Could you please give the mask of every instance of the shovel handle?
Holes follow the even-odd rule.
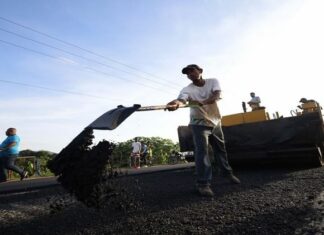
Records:
[[[172,107],[168,105],[157,105],[155,106],[147,106],[141,107],[135,111],[147,111],[160,110],[164,110],[169,108],[167,107]],[[178,108],[182,108],[191,107],[194,105],[185,104],[182,104],[181,106],[180,104]]]

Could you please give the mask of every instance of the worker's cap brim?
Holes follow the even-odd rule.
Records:
[[[202,74],[203,70],[203,69],[197,65],[195,64],[191,64],[189,65],[188,65],[182,69],[182,74],[187,74],[188,72],[194,70],[192,69],[196,69],[199,70]]]

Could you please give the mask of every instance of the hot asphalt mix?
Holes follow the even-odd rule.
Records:
[[[234,167],[236,175],[241,179],[242,183],[238,185],[231,184],[219,176],[215,176],[211,187],[215,193],[214,198],[202,198],[195,193],[194,180],[194,169],[187,169],[124,177],[116,180],[115,184],[119,187],[119,191],[98,209],[90,208],[85,206],[71,197],[59,186],[18,193],[0,194],[0,228],[1,234],[100,234],[324,234],[324,168],[313,168],[266,166],[258,167]]]

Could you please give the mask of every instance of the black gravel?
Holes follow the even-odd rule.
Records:
[[[284,168],[259,166],[254,168],[236,167],[235,172],[243,183],[239,185],[232,185],[223,178],[216,176],[213,181],[212,188],[216,195],[212,198],[202,198],[197,195],[194,189],[194,170],[185,170],[150,174],[133,177],[120,178],[116,185],[123,185],[119,188],[120,194],[115,197],[110,197],[101,209],[90,208],[72,198],[59,186],[47,189],[18,194],[0,195],[0,233],[5,235],[14,234],[139,234],[324,234],[324,184],[324,168],[305,169],[297,168]]]
[[[65,190],[89,207],[101,207],[102,201],[103,200],[115,194],[115,190],[112,180],[118,175],[116,171],[113,170],[110,160],[115,144],[107,141],[100,141],[97,145],[93,146],[93,141],[94,137],[92,129],[86,128],[77,136],[51,160],[47,164],[49,168],[59,179],[57,179]]]

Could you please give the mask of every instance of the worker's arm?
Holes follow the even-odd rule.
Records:
[[[189,99],[189,105],[196,106],[200,106],[210,104],[212,104],[221,99],[220,94],[221,96],[221,91],[219,90],[217,90],[213,92],[212,93],[209,98],[206,99],[202,101],[200,101]]]
[[[1,152],[2,151],[8,149],[15,146],[16,144],[16,142],[12,142],[7,145],[2,147],[0,147]]]
[[[220,96],[221,95],[221,91],[219,90],[215,90],[217,91],[212,92],[211,96],[205,100],[201,101],[200,103],[203,105],[215,103],[215,101],[217,101],[221,99]]]
[[[196,106],[201,106],[203,105],[215,103],[215,101],[221,100],[220,99],[221,91],[219,90],[217,90],[213,92],[212,93],[206,100],[201,101],[193,100],[189,98],[188,101],[189,101],[189,105]],[[173,111],[179,108],[179,106],[187,103],[187,101],[183,99],[175,99],[167,104],[168,107],[166,108],[170,111]]]

